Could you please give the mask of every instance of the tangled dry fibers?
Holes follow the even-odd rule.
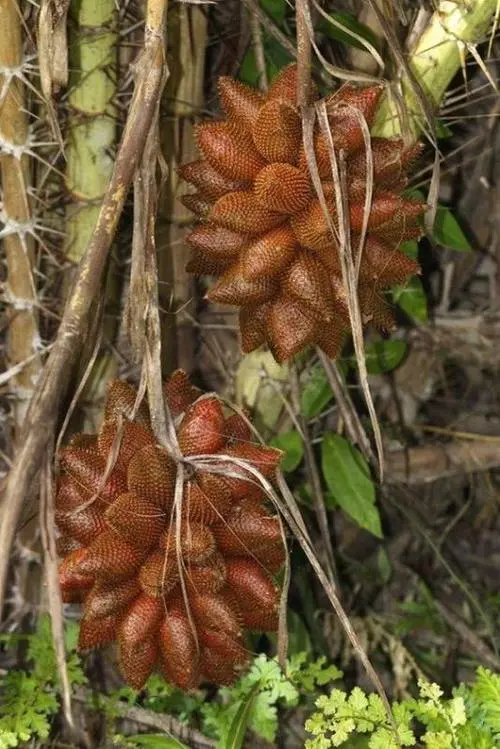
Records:
[[[267,342],[277,361],[284,361],[314,342],[334,359],[338,354],[350,325],[347,299],[342,279],[338,240],[333,237],[313,185],[303,141],[302,122],[297,105],[297,69],[294,64],[283,69],[265,95],[225,76],[219,79],[219,97],[226,119],[202,123],[197,126],[197,139],[203,158],[180,167],[180,175],[198,190],[183,197],[183,202],[202,220],[186,238],[194,251],[187,269],[194,274],[220,277],[207,294],[210,301],[240,306],[240,325],[243,351],[249,352]],[[407,181],[407,171],[420,153],[421,145],[406,146],[403,140],[372,138],[373,194],[360,267],[358,293],[363,322],[387,331],[395,323],[384,293],[392,284],[403,283],[418,270],[418,264],[399,250],[403,242],[422,235],[418,220],[426,208],[425,204],[401,196]],[[347,188],[352,249],[357,250],[363,227],[367,181],[367,157],[361,117],[371,126],[383,86],[357,88],[346,84],[324,100],[335,153],[346,156]],[[329,212],[338,232],[335,191],[328,139],[317,123],[314,135],[315,158]]]
[[[267,512],[264,493],[243,468],[233,465],[228,475],[186,466],[181,509],[174,506],[177,465],[166,449],[156,444],[147,407],[143,403],[132,420],[131,416],[137,393],[122,381],[115,381],[109,390],[103,423],[98,435],[77,434],[59,454],[61,471],[56,496],[56,520],[59,530],[60,580],[64,601],[84,604],[78,646],[85,651],[117,641],[119,666],[126,683],[140,689],[157,665],[169,682],[187,691],[204,681],[220,685],[232,683],[251,656],[245,644],[245,630],[269,631],[277,629],[280,591],[274,578],[283,563],[285,553],[278,519]],[[282,452],[254,443],[247,421],[237,414],[226,414],[217,397],[201,396],[179,369],[164,386],[165,396],[175,423],[180,451],[184,457],[221,454],[243,460],[272,480]],[[106,469],[110,454],[115,463]]]

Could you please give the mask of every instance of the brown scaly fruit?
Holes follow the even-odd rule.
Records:
[[[347,300],[342,281],[338,246],[330,231],[313,185],[302,141],[302,124],[296,101],[297,75],[295,64],[284,68],[264,95],[228,77],[219,78],[219,96],[226,119],[198,124],[197,137],[203,159],[180,166],[180,175],[198,191],[183,197],[183,202],[202,220],[186,238],[194,251],[187,269],[194,274],[221,277],[206,295],[214,302],[239,306],[242,347],[246,353],[267,342],[278,362],[288,359],[309,344],[317,344],[332,358],[337,356],[349,327]],[[372,139],[373,195],[359,277],[359,300],[364,324],[370,323],[385,331],[393,327],[394,319],[383,293],[393,284],[406,282],[418,269],[418,264],[399,250],[402,243],[422,234],[418,221],[426,204],[403,198],[401,193],[407,182],[407,170],[420,154],[421,145],[407,147],[401,139]],[[361,115],[371,126],[382,89],[381,85],[361,89],[346,84],[325,99],[332,141],[337,153],[343,151],[347,160],[347,179],[352,247],[357,250],[363,225],[366,182],[366,149],[360,122]],[[329,213],[336,226],[336,203],[328,143],[317,124],[314,134],[315,157]]]
[[[61,534],[57,544],[62,558],[59,577],[64,601],[84,604],[78,646],[85,651],[117,641],[119,666],[126,683],[139,690],[157,665],[168,681],[183,689],[192,689],[204,680],[219,685],[232,683],[250,658],[245,643],[246,630],[276,630],[280,592],[274,578],[283,563],[285,554],[278,518],[267,512],[263,490],[243,469],[231,464],[231,475],[186,468],[180,524],[173,506],[177,466],[167,450],[156,444],[147,407],[143,404],[131,420],[136,394],[132,387],[118,380],[109,389],[103,424],[98,435],[78,435],[59,453],[61,471],[56,492],[56,521]],[[179,369],[165,385],[165,395],[175,422],[180,450],[184,456],[221,454],[249,462],[270,480],[280,460],[280,451],[254,443],[246,420],[237,414],[227,415],[215,397],[202,397]],[[114,463],[110,474],[104,475],[111,450]]]

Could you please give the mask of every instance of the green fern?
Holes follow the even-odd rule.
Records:
[[[59,702],[57,697],[58,681],[56,658],[52,642],[49,616],[41,616],[39,622],[37,632],[27,636],[28,645],[26,658],[30,671],[14,670],[0,679],[0,749],[10,749],[35,737],[42,739],[48,738],[52,718],[59,710]],[[65,634],[65,640],[69,680],[73,686],[84,684],[86,679],[75,651],[78,629],[77,624],[69,624]],[[8,648],[20,639],[19,635],[7,635],[1,638]]]
[[[338,689],[334,689],[329,696],[321,696],[316,701],[317,710],[306,723],[306,730],[312,736],[306,742],[306,749],[328,749],[342,746],[359,749],[394,749],[419,746],[428,749],[497,749],[500,745],[500,677],[484,668],[479,668],[475,682],[471,686],[461,685],[449,700],[445,698],[440,686],[419,680],[419,698],[406,700],[392,705],[397,737],[379,696],[375,694],[367,695],[356,686],[349,695]]]

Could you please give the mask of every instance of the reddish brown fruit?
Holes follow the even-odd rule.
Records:
[[[187,409],[178,434],[179,447],[183,455],[204,454],[214,453],[221,449],[225,441],[223,432],[225,420],[219,400],[215,398],[204,398],[197,401]]]
[[[119,662],[122,673],[128,684],[137,689],[141,689],[150,675],[157,660],[159,651],[158,637],[162,616],[164,612],[162,602],[141,594],[134,602],[122,619],[118,632]]]
[[[132,546],[141,549],[147,549],[156,544],[168,520],[165,510],[133,493],[126,493],[118,497],[106,511],[105,516],[107,525],[124,539]]]
[[[264,571],[278,573],[285,556],[276,521],[259,501],[265,497],[257,479],[230,461],[234,459],[246,461],[272,482],[281,452],[252,442],[252,431],[241,415],[226,412],[215,397],[202,398],[183,372],[176,372],[163,388],[177,432],[180,453],[186,457],[181,498],[176,495],[177,464],[166,448],[159,447],[143,408],[138,422],[129,420],[136,394],[130,386],[112,385],[103,423],[98,437],[90,435],[76,436],[63,452],[56,494],[56,519],[63,533],[57,545],[64,558],[59,569],[63,601],[83,604],[79,648],[90,650],[117,640],[120,671],[128,684],[140,690],[156,665],[172,683],[183,689],[196,688],[203,679],[226,685],[236,678],[249,659],[244,637],[247,626],[255,627],[256,614],[249,613],[240,595],[234,564],[250,559]],[[269,577],[253,576],[256,588],[252,596],[245,587],[243,595],[263,608],[258,615],[267,628],[275,629],[279,590],[275,587],[269,596]],[[111,450],[116,461],[113,471],[107,477],[106,466]],[[192,456],[211,455],[205,467]],[[122,435],[121,443],[113,443],[119,429]],[[232,565],[231,581],[227,574],[227,565]],[[243,573],[243,580],[250,581],[250,573]],[[253,552],[245,556],[250,544]]]
[[[83,545],[89,544],[95,536],[102,532],[105,528],[105,523],[102,511],[98,509],[95,502],[85,509],[78,511],[66,512],[56,511],[55,516],[56,523],[61,531],[72,537]]]
[[[64,559],[60,565],[59,570],[59,577],[62,596],[64,602],[81,602],[91,589],[95,582],[95,577],[90,574],[86,574],[80,570],[80,566],[87,556],[88,552],[86,548],[77,548],[69,553]]]
[[[252,440],[253,434],[252,430],[248,422],[248,416],[246,419],[241,415],[237,413],[233,413],[225,422],[225,435],[228,441],[230,441],[235,444],[242,442],[248,442]]]
[[[120,620],[120,615],[114,613],[104,617],[97,618],[85,613],[80,623],[80,627],[78,643],[79,650],[89,650],[102,647],[114,641],[115,639]]]
[[[176,472],[175,463],[165,450],[154,444],[150,444],[138,451],[129,462],[127,473],[127,481],[129,491],[159,507],[166,512],[170,510],[172,503]]]
[[[113,421],[121,417],[131,421],[136,402],[137,393],[131,385],[121,380],[114,380],[109,387],[105,411],[105,422]],[[141,424],[149,424],[149,411],[146,402],[143,400],[138,407],[134,421]]]
[[[130,578],[121,583],[110,584],[104,583],[99,583],[95,585],[86,600],[86,612],[89,617],[99,619],[121,611],[141,593],[140,586],[135,578]]]
[[[278,362],[288,359],[310,344],[317,344],[331,357],[337,356],[350,326],[346,309],[338,247],[338,226],[329,139],[317,122],[313,133],[314,155],[331,220],[329,224],[314,188],[303,142],[302,124],[297,105],[297,69],[294,64],[282,69],[265,96],[230,79],[222,78],[218,90],[227,119],[199,125],[198,137],[203,159],[185,166],[181,174],[198,189],[194,211],[205,220],[187,237],[195,252],[187,270],[220,278],[206,295],[215,302],[240,306],[240,325],[243,351],[248,352],[267,342]],[[388,313],[382,311],[378,300],[394,282],[405,283],[417,267],[399,252],[400,243],[422,234],[419,219],[427,207],[422,203],[402,198],[408,172],[421,151],[421,146],[407,147],[401,139],[371,139],[373,167],[373,198],[368,218],[368,229],[359,275],[366,289],[359,294],[365,322],[387,327]],[[333,148],[346,156],[347,188],[353,248],[364,223],[367,170],[365,128],[373,123],[383,86],[377,85],[361,88],[346,83],[324,100]]]
[[[252,560],[240,558],[241,559],[228,560],[226,564],[227,586],[236,599],[240,602],[239,608],[244,626],[252,630],[266,629],[277,626],[278,608],[277,589],[270,578],[258,563]]]
[[[201,523],[192,522],[190,519],[181,523],[180,534],[180,544],[182,557],[190,562],[197,564],[204,564],[216,552],[216,546],[214,536],[210,529]],[[160,540],[160,547],[173,557],[177,552],[177,524],[172,524],[166,534]]]
[[[98,437],[97,443],[100,454],[107,460],[111,451],[114,460],[113,468],[121,472],[126,472],[129,463],[132,457],[143,447],[151,443],[153,439],[152,430],[145,425],[139,424],[135,422],[125,421],[120,425],[118,421],[109,421],[105,420],[102,425]]]
[[[197,685],[200,677],[199,668],[199,644],[195,641],[196,630],[186,614],[184,607],[177,605],[170,605],[163,621],[160,631],[161,665],[162,670],[168,680],[177,685],[182,689],[189,690]]]

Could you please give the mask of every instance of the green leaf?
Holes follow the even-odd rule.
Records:
[[[444,123],[442,119],[436,119],[435,123],[436,125],[436,134],[438,139],[447,139],[453,136],[453,132],[449,126]]]
[[[392,294],[394,302],[398,304],[411,318],[418,322],[425,322],[428,318],[428,312],[426,295],[419,277],[412,277],[405,286],[397,285],[392,288]]]
[[[325,480],[329,489],[336,501],[345,512],[363,528],[369,531],[379,538],[383,537],[379,512],[376,506],[375,488],[370,476],[368,467],[361,453],[342,437],[336,434],[325,434],[322,443],[322,469]]]
[[[186,745],[174,737],[170,737],[163,734],[138,734],[127,737],[127,743],[130,743],[138,747],[146,747],[149,749],[190,749]]]
[[[457,220],[449,209],[443,206],[439,206],[437,210],[433,230],[433,239],[438,243],[444,246],[457,251],[467,252],[472,250],[470,243],[462,230]]]
[[[310,636],[307,628],[303,620],[296,612],[289,610],[287,614],[288,634],[288,652],[290,657],[298,653],[310,654],[312,651],[312,645]]]
[[[479,702],[489,724],[495,733],[500,734],[500,675],[494,674],[489,670],[483,667],[479,667],[477,671],[477,679],[472,690],[472,694],[475,700]]]
[[[297,431],[293,430],[288,432],[280,434],[271,440],[270,445],[283,450],[285,454],[281,462],[281,467],[284,472],[293,472],[298,466],[302,460],[304,451],[302,438]]]
[[[261,688],[260,682],[256,682],[250,690],[245,695],[242,699],[240,704],[229,727],[227,737],[221,743],[220,749],[241,749],[249,723],[250,718],[253,706]]]
[[[266,69],[268,78],[271,82],[283,67],[287,65],[292,59],[289,54],[281,45],[278,41],[264,32],[264,54],[266,62]],[[243,82],[254,87],[258,87],[259,83],[259,73],[257,69],[256,60],[253,46],[249,45],[240,67],[239,74],[239,79]]]
[[[399,251],[403,253],[409,257],[415,260],[418,258],[418,244],[417,240],[410,240],[400,245]]]
[[[374,375],[392,371],[399,366],[406,354],[407,350],[407,343],[402,340],[392,339],[394,340],[382,340],[376,341],[366,347],[365,352],[367,370],[369,374]],[[352,363],[355,364],[355,359]]]
[[[317,31],[336,41],[361,49],[366,50],[362,43],[350,34],[349,30],[368,41],[378,50],[379,45],[379,41],[377,37],[370,28],[358,21],[355,16],[349,13],[342,12],[330,13],[330,17],[338,23],[342,25],[345,29],[339,28],[339,25],[334,25],[324,18],[320,19],[316,27]]]
[[[280,26],[286,18],[287,4],[286,0],[260,0],[260,6],[265,13],[269,16]]]
[[[312,369],[309,378],[302,389],[301,398],[301,409],[304,416],[309,419],[313,418],[321,413],[333,397],[333,393],[327,380],[326,374],[322,366],[318,365]]]
[[[392,574],[392,566],[388,555],[384,547],[380,546],[377,552],[377,563],[379,574],[381,581],[384,585],[390,581]]]

